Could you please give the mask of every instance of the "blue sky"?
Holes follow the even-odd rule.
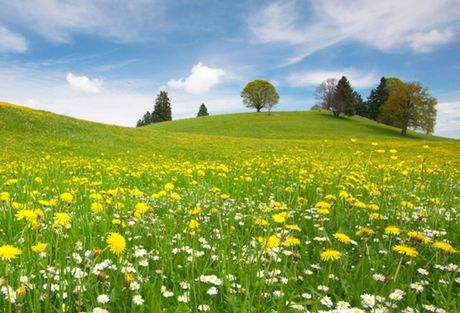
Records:
[[[346,75],[365,99],[382,76],[394,76],[406,81],[418,81],[438,99],[438,121],[435,134],[460,138],[460,0],[444,0],[366,1],[362,0],[282,1],[229,1],[183,0],[179,1],[145,0],[132,1],[0,0],[0,100],[106,123],[133,126],[139,117],[152,108],[157,92],[167,90],[172,101],[173,119],[194,116],[200,104],[205,102],[211,114],[247,111],[238,95],[246,83],[257,78],[268,79],[276,85],[281,97],[277,110],[304,110],[316,103],[313,94],[316,86],[327,78]]]

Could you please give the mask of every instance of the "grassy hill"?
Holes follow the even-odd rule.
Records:
[[[420,146],[422,142],[442,143],[441,149],[451,146],[458,147],[458,141],[445,138],[420,134],[411,132],[408,137],[401,137],[398,129],[386,126],[360,117],[346,118],[335,118],[328,112],[307,111],[264,113],[246,113],[210,116],[202,118],[192,118],[162,123],[140,128],[121,127],[91,122],[5,103],[0,103],[0,143],[3,152],[13,153],[28,152],[66,153],[91,156],[103,153],[114,156],[141,155],[154,153],[167,154],[207,154],[224,155],[228,153],[242,153],[264,151],[276,151],[285,152],[291,149],[312,149],[327,140],[332,144],[339,146],[349,142],[350,138],[355,138],[360,141],[371,142],[376,141],[394,145],[402,149],[415,145]]]

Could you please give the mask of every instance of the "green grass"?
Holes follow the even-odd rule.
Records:
[[[456,267],[460,259],[460,236],[460,141],[411,133],[409,137],[400,137],[399,131],[358,117],[337,119],[326,112],[289,112],[234,114],[181,120],[138,128],[119,127],[84,121],[41,111],[0,103],[0,312],[38,313],[97,312],[98,307],[112,312],[157,313],[201,312],[200,308],[209,306],[209,312],[288,312],[331,310],[324,304],[325,296],[330,297],[336,306],[341,300],[363,310],[362,295],[367,294],[387,299],[374,304],[385,312],[400,312],[407,307],[424,312],[427,305],[458,313],[460,306],[460,277]],[[116,255],[107,242],[109,233],[118,233],[126,240]],[[338,260],[326,260],[320,255],[328,249],[336,250]],[[414,249],[409,257],[393,249],[401,245]],[[451,243],[453,249],[442,252],[433,242]],[[48,244],[40,255],[30,248],[38,243]],[[108,295],[110,300],[107,304],[97,303],[98,295]],[[398,288],[405,293],[400,300],[390,299]],[[365,235],[356,232],[364,226],[374,233]],[[132,301],[137,294],[145,300],[141,306]],[[58,213],[68,214],[69,221],[56,219]],[[21,254],[12,255],[7,245],[16,247]],[[214,284],[201,275],[215,275]],[[383,281],[374,278],[375,273],[383,275]],[[12,289],[9,302],[6,285]],[[388,232],[389,225],[399,231]]]

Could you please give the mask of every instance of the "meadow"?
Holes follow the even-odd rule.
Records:
[[[288,112],[235,114],[169,122],[137,129],[104,125],[0,103],[0,312],[411,312],[460,312],[460,159],[460,141],[412,133],[406,138],[401,137],[398,130],[359,118],[334,119],[328,112]]]

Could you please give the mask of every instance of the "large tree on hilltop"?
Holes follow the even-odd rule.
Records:
[[[391,90],[387,100],[382,106],[377,120],[389,125],[401,128],[401,135],[407,135],[408,128],[416,129],[420,129],[428,133],[433,133],[436,117],[436,108],[437,100],[429,94],[427,89],[423,87],[417,82],[398,82]]]
[[[210,115],[209,114],[207,110],[207,108],[203,102],[200,107],[198,112],[197,117],[206,116]]]
[[[355,93],[348,80],[345,76],[341,76],[343,77],[338,81],[334,95],[332,104],[330,108],[333,112],[334,116],[339,117],[342,113],[348,116],[353,116],[355,113],[356,101],[356,97]]]
[[[267,108],[270,112],[273,106],[277,104],[279,100],[279,96],[274,86],[269,82],[265,80],[254,80],[246,85],[241,94],[242,99],[243,97],[243,103],[249,108],[255,108],[259,113],[262,108]]]

